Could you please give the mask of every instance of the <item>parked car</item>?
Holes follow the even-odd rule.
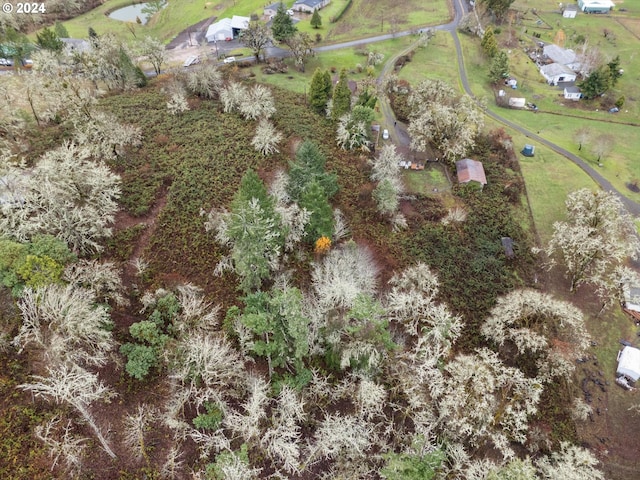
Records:
[[[388,129],[384,129],[383,131],[382,138],[385,140],[389,139],[389,133]]]
[[[234,63],[236,60],[237,59],[233,56],[229,56],[231,57],[227,57],[222,61],[227,64],[232,63]]]
[[[287,15],[292,16],[294,15],[294,11],[291,9],[289,9],[286,11]]]
[[[0,58],[0,66],[13,66],[13,60],[10,59]]]
[[[609,108],[609,113],[617,113],[619,112],[619,108],[618,107],[614,107],[610,109]]]

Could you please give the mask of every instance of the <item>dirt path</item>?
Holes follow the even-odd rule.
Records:
[[[129,287],[138,274],[136,267],[137,260],[141,259],[142,255],[157,227],[156,221],[160,213],[167,203],[168,190],[165,186],[161,191],[152,208],[144,217],[134,217],[123,211],[119,212],[116,216],[115,223],[115,231],[123,230],[135,226],[145,226],[144,231],[137,240],[134,248],[130,257],[123,267],[123,282],[127,288]]]

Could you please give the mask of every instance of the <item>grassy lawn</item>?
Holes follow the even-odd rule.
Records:
[[[297,14],[301,20],[298,24],[299,31],[308,32],[314,37],[317,32],[326,40],[334,42],[386,33],[393,27],[398,31],[421,26],[438,24],[447,22],[450,16],[446,0],[442,0],[426,3],[415,0],[409,0],[401,4],[386,0],[374,3],[363,0],[354,0],[349,10],[340,21],[334,24],[329,21],[342,10],[347,0],[335,0],[320,12],[323,24],[320,29],[313,29],[310,24],[311,15]],[[169,2],[166,8],[149,21],[146,26],[132,24],[136,36],[140,37],[148,35],[169,41],[186,28],[210,17],[222,18],[237,15],[249,16],[255,14],[262,18],[265,2],[261,0],[226,0],[213,2],[205,0],[175,0]],[[96,9],[63,23],[72,37],[85,38],[89,27],[93,27],[98,34],[113,33],[123,38],[134,39],[125,22],[110,19],[107,14],[116,9],[134,3],[130,0],[108,0]]]
[[[414,193],[428,195],[438,192],[448,191],[452,188],[444,171],[444,165],[437,163],[427,163],[423,171],[403,170],[402,173],[403,179],[408,193]]]
[[[450,18],[450,12],[446,1],[438,0],[427,2],[419,0],[406,0],[402,2],[397,2],[393,0],[379,0],[375,2],[368,0],[353,0],[352,4],[340,21],[334,24],[329,23],[330,14],[325,14],[325,8],[320,12],[322,16],[324,33],[320,32],[326,41],[333,43],[355,38],[360,38],[389,32],[393,30],[400,31],[428,25],[435,25],[448,22]]]
[[[456,62],[451,61],[451,55],[455,53],[452,36],[447,32],[438,31],[425,48],[418,48],[415,52],[411,62],[407,63],[398,74],[399,78],[406,80],[414,84],[426,79],[437,79],[451,83],[457,79],[459,74]]]
[[[146,26],[134,25],[135,33],[138,37],[149,35],[168,42],[180,32],[190,26],[210,17],[230,17],[234,15],[249,16],[254,13],[262,17],[265,2],[260,0],[226,0],[213,2],[205,0],[170,0],[166,8],[149,21]],[[88,27],[93,27],[99,35],[109,32],[114,33],[123,38],[133,39],[132,33],[128,29],[125,22],[110,19],[107,15],[110,11],[134,3],[130,0],[108,0],[97,8],[78,17],[63,23],[72,37],[83,38],[87,36]]]
[[[373,81],[373,77],[367,77],[365,70],[359,71],[358,65],[366,68],[366,57],[362,54],[372,50],[383,53],[386,59],[397,51],[407,47],[414,40],[410,37],[403,37],[381,42],[377,42],[370,45],[320,53],[308,61],[304,73],[298,71],[291,58],[285,60],[289,67],[288,73],[282,74],[263,74],[261,65],[251,67],[251,71],[255,74],[256,81],[263,83],[272,84],[299,93],[303,93],[308,89],[311,78],[316,69],[335,69],[337,75],[343,68],[347,70],[349,79],[359,81],[368,78]],[[380,73],[382,65],[378,65],[375,69],[375,77]]]
[[[596,188],[595,184],[579,167],[547,148],[533,142],[536,147],[536,156],[532,158],[520,157],[520,164],[525,181],[534,220],[540,237],[544,242],[551,235],[553,222],[562,219],[564,201],[568,193],[583,187]],[[449,33],[439,32],[427,48],[418,50],[414,56],[413,60],[402,69],[399,76],[414,84],[426,78],[436,78],[448,81],[457,78],[457,63],[449,60],[455,56],[453,42]],[[469,81],[476,92],[483,87],[484,65],[478,61],[480,53],[475,44],[469,41],[467,37],[461,36],[465,50],[465,57]],[[536,128],[552,130],[556,126],[546,122],[542,115],[534,115],[530,112],[500,109],[499,114],[509,117],[505,113],[520,114],[523,118],[510,118],[526,125],[526,116],[533,117],[531,120],[541,122]],[[504,127],[513,139],[516,151],[520,151],[525,143],[532,143],[530,139],[502,125],[487,119],[486,130]],[[566,147],[573,150],[573,142],[571,133]],[[564,117],[558,117],[555,121],[559,123]]]

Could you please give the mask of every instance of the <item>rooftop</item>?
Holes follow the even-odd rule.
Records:
[[[459,183],[466,183],[470,181],[476,181],[484,185],[488,184],[486,178],[482,162],[470,159],[467,158],[456,162],[456,169]]]

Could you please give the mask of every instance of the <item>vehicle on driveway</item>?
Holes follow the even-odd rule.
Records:
[[[231,57],[227,57],[222,61],[227,64],[232,63],[234,63],[236,60],[237,59],[233,56],[229,56]]]
[[[384,140],[388,140],[389,138],[389,133],[388,129],[384,129],[383,132],[382,137]]]

